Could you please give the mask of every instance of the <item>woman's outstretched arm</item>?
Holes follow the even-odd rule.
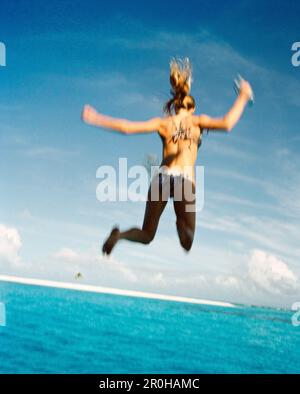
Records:
[[[162,119],[158,117],[157,118],[153,118],[147,121],[131,121],[124,119],[120,119],[107,116],[99,113],[92,107],[88,105],[85,105],[82,113],[82,117],[83,121],[91,125],[105,128],[118,131],[124,134],[128,134],[143,133],[152,132],[156,131],[161,132],[162,128]]]
[[[239,120],[243,112],[246,105],[251,98],[253,94],[251,86],[248,81],[242,80],[240,87],[240,92],[233,105],[226,115],[221,118],[212,118],[206,115],[197,116],[197,124],[203,129],[221,130],[230,132]]]

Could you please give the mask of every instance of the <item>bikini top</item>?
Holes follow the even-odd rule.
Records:
[[[190,141],[189,149],[191,147],[192,139],[193,139],[192,134],[191,128],[189,127],[184,127],[184,126],[180,120],[179,127],[178,125],[177,127],[172,118],[172,122],[175,129],[174,130],[171,138],[175,144],[178,140],[179,139],[183,139],[181,140],[189,139]],[[202,131],[200,131],[200,135],[197,143],[198,145],[198,150],[201,145],[202,141]]]

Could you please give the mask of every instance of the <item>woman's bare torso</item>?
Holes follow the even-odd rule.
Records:
[[[161,166],[165,166],[171,169],[175,169],[190,176],[194,179],[194,168],[197,157],[199,142],[201,138],[201,131],[199,126],[195,125],[195,117],[192,115],[179,115],[166,117],[164,123],[165,127],[164,136],[162,136],[163,146],[163,158]]]

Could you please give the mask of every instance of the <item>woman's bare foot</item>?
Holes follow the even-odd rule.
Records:
[[[111,255],[110,254],[115,245],[118,241],[120,237],[120,232],[118,227],[114,227],[111,232],[109,237],[107,239],[103,245],[102,250],[103,254],[107,255]]]

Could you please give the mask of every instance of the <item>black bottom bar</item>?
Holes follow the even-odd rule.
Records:
[[[100,392],[106,390],[115,391],[130,392],[153,390],[180,390],[199,391],[208,389],[210,390],[215,387],[222,387],[222,389],[239,390],[246,388],[257,387],[268,388],[272,387],[277,388],[281,387],[285,389],[289,383],[300,384],[300,375],[199,375],[195,374],[191,375],[169,375],[165,374],[147,375],[116,375],[43,375],[19,375],[0,375],[0,388],[2,389],[6,386],[12,389],[20,389],[24,390],[28,389],[32,392],[40,392],[44,389],[56,390],[67,389],[81,389],[89,392]]]

